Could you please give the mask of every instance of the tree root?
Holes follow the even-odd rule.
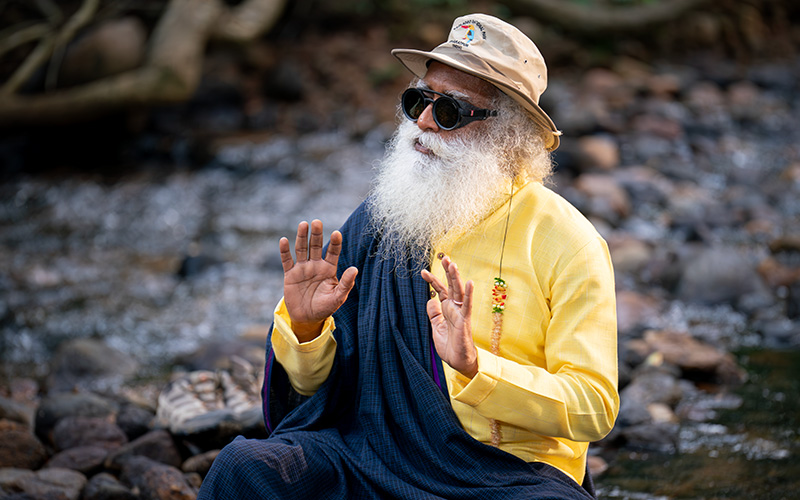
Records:
[[[66,43],[87,20],[87,13],[93,5],[96,11],[97,0],[85,0],[84,4],[58,34],[45,36],[34,51],[0,91],[0,126],[13,126],[39,123],[66,123],[89,119],[115,111],[150,105],[185,101],[192,96],[200,81],[206,44],[211,39],[241,42],[249,41],[269,30],[276,22],[287,0],[247,0],[233,8],[225,6],[220,0],[170,0],[150,39],[147,57],[143,66],[134,70],[100,79],[77,87],[34,95],[19,95],[14,92],[51,56],[55,48]]]

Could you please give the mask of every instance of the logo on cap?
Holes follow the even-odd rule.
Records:
[[[481,23],[475,20],[470,20],[457,24],[452,29],[453,32],[449,41],[455,46],[466,47],[476,40],[486,39],[486,33]]]

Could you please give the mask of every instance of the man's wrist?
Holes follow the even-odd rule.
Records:
[[[303,323],[292,322],[291,327],[293,332],[297,338],[299,343],[311,342],[321,334],[324,323],[324,320],[319,322]]]

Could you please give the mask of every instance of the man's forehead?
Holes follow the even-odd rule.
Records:
[[[471,97],[482,96],[490,99],[496,92],[496,88],[490,83],[475,76],[464,72],[441,63],[434,61],[430,65],[424,78],[422,78],[420,83],[430,89],[445,93],[454,97],[459,97],[456,93],[460,93],[462,97]]]

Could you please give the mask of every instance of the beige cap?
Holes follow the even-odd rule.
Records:
[[[430,61],[434,60],[490,82],[519,103],[530,112],[537,124],[553,133],[547,135],[547,150],[554,150],[559,146],[561,133],[552,120],[537,104],[547,85],[547,68],[542,55],[534,43],[517,28],[495,17],[483,14],[470,14],[458,18],[454,21],[448,40],[429,52],[412,49],[395,49],[391,52],[417,77],[424,78]]]

